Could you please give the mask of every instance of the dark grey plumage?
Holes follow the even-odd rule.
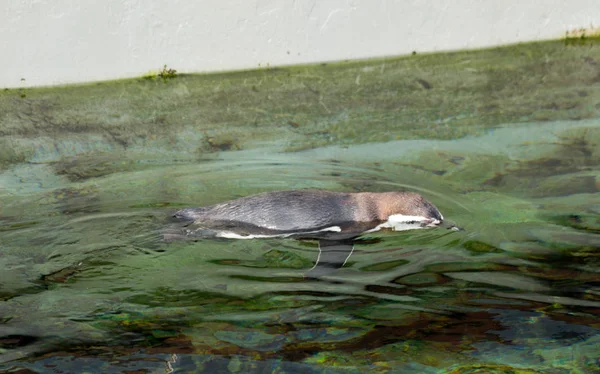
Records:
[[[191,221],[197,236],[212,236],[224,231],[242,236],[263,236],[290,235],[317,238],[337,239],[356,237],[361,233],[372,229],[386,220],[390,214],[402,214],[412,216],[420,215],[441,222],[443,218],[435,206],[415,193],[348,193],[314,190],[293,190],[262,193],[206,207],[182,209],[174,214],[175,218]]]
[[[171,240],[189,237],[218,237],[242,239],[275,236],[319,239],[319,247],[320,253],[315,265],[305,276],[319,278],[328,274],[343,266],[353,251],[354,239],[363,233],[388,228],[404,230],[437,226],[443,222],[443,216],[434,205],[416,193],[404,192],[369,193],[348,193],[313,190],[294,190],[263,193],[205,207],[181,209],[172,216],[187,223],[183,233],[165,232],[165,240]]]

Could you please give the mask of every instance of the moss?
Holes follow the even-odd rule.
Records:
[[[426,266],[424,270],[427,272],[441,273],[460,272],[469,272],[492,271],[504,271],[512,269],[511,266],[499,264],[483,262],[451,262],[447,263],[435,264]]]
[[[369,272],[370,271],[384,271],[392,269],[406,264],[410,262],[406,260],[395,260],[393,261],[381,262],[361,267],[360,270]]]
[[[439,274],[434,273],[420,272],[422,273],[411,274],[394,280],[394,284],[395,283],[403,284],[409,286],[422,286],[442,284],[446,283],[450,281],[448,278],[443,276]]]
[[[40,339],[38,337],[26,335],[6,335],[4,336],[0,336],[0,349],[4,350],[9,349],[14,349],[20,347],[26,346],[35,343]]]
[[[481,134],[501,124],[600,117],[600,75],[597,67],[600,62],[600,50],[591,48],[566,48],[561,40],[463,52],[422,54],[404,57],[210,74],[181,75],[167,66],[143,79],[122,80],[81,85],[0,91],[0,136],[21,137],[43,142],[46,137],[86,142],[93,136],[101,137],[107,148],[118,149],[149,145],[166,150],[177,149],[191,154],[255,148],[275,144],[283,150],[294,151],[326,145],[344,145],[400,139],[452,139]],[[23,162],[29,155],[5,158],[9,164]],[[156,84],[158,79],[174,84]]]
[[[52,194],[56,201],[59,211],[64,214],[85,213],[91,213],[98,212],[99,207],[99,192],[96,186],[91,185],[87,186],[61,188],[53,190]]]
[[[34,226],[38,225],[41,222],[35,221],[26,221],[24,222],[20,222],[9,225],[0,225],[0,232],[4,231],[8,231],[17,230]]]
[[[176,70],[171,68],[168,68],[166,64],[164,65],[163,65],[162,69],[157,72],[151,71],[147,73],[142,76],[142,79],[151,81],[155,80],[159,77],[165,84],[168,80],[176,78],[178,74]]]
[[[558,215],[550,218],[551,221],[559,225],[570,227],[575,229],[588,231],[595,232],[600,232],[600,216],[596,215],[582,214],[569,214],[567,215]]]
[[[0,170],[1,170],[11,165],[16,164],[22,163],[28,159],[32,156],[34,152],[32,148],[23,145],[18,142],[13,140],[9,137],[3,138],[0,137]]]
[[[167,287],[159,287],[153,291],[142,294],[135,295],[127,298],[126,302],[151,306],[179,307],[209,305],[215,304],[224,305],[230,303],[235,303],[238,299],[228,295],[217,293],[192,290],[178,290]]]
[[[65,283],[72,277],[78,274],[82,269],[78,266],[70,266],[60,270],[47,275],[43,275],[41,280],[45,283]]]
[[[120,155],[92,152],[85,156],[80,156],[66,157],[53,164],[56,174],[65,176],[71,181],[83,181],[92,178],[104,176],[115,172],[124,171],[131,169],[137,165],[133,162],[119,157]]]
[[[306,259],[305,258],[290,252],[277,250],[271,250],[263,255],[263,257],[270,268],[287,268],[300,269],[309,267],[313,265],[313,262]]]
[[[471,252],[475,254],[488,253],[493,253],[502,252],[502,250],[500,249],[480,241],[479,241],[472,240],[468,241],[463,244],[464,248]]]
[[[564,39],[564,44],[567,46],[585,46],[596,45],[600,44],[600,29],[592,29],[580,28],[566,31]]]
[[[225,151],[236,150],[240,150],[243,148],[240,144],[239,140],[231,136],[226,135],[216,136],[217,137],[207,136],[205,139],[206,143],[206,147],[211,152]]]
[[[172,208],[179,207],[184,207],[188,205],[188,204],[177,202],[168,202],[162,201],[160,202],[154,202],[146,203],[134,204],[128,205],[128,208],[136,209],[145,208],[157,208],[174,207]]]
[[[168,68],[166,63],[158,74],[158,78],[159,76],[165,83],[168,79],[172,79],[176,77],[177,77],[177,71],[174,69]]]
[[[506,365],[498,364],[472,364],[474,365],[469,365],[457,367],[450,370],[446,371],[446,373],[451,374],[477,374],[481,373],[496,374],[540,374],[544,372],[525,368],[519,368]]]
[[[301,283],[307,281],[302,277],[289,277],[285,276],[281,277],[265,277],[245,275],[231,275],[230,278],[233,279],[238,279],[246,281],[264,282],[273,283],[296,283],[300,282]]]
[[[310,268],[313,264],[313,262],[300,256],[290,252],[277,250],[270,250],[264,254],[262,259],[258,260],[248,260],[244,261],[236,259],[223,259],[209,260],[209,262],[220,265],[249,267],[256,268],[278,268],[301,269]]]

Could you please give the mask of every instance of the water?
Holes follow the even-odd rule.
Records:
[[[599,54],[596,45],[565,49],[557,43],[524,46],[503,51],[512,58],[499,62],[497,50],[440,56],[437,63],[424,55],[418,64],[402,60],[341,66],[202,77],[179,77],[170,82],[133,82],[37,91],[7,92],[3,98],[0,189],[0,370],[44,372],[282,372],[349,373],[361,370],[410,373],[600,372],[600,260],[600,118],[600,90],[591,78],[600,72],[580,65]],[[282,239],[162,241],[171,213],[183,206],[203,206],[263,191],[312,188],[340,191],[415,190],[437,205],[444,217],[465,231],[437,229],[402,232],[377,232],[360,237],[346,266],[319,280],[303,278],[318,256],[317,242]],[[480,69],[488,64],[485,89],[472,82],[461,83],[459,96],[433,90],[457,84],[454,69]],[[248,97],[260,83],[269,86],[270,101]],[[433,82],[420,88],[410,79],[415,69]],[[554,57],[542,70],[530,56],[539,53]],[[394,102],[413,101],[402,109],[381,108]],[[438,120],[422,120],[437,109]],[[491,108],[479,107],[483,94]],[[303,106],[304,100],[315,100],[315,107]],[[547,80],[536,79],[532,66]],[[339,81],[320,82],[333,74]],[[300,82],[311,89],[299,92]],[[247,89],[240,93],[234,81]],[[556,109],[543,109],[552,101]]]

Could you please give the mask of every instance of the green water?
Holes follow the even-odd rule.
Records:
[[[0,101],[0,371],[114,372],[351,373],[368,370],[384,373],[600,373],[600,49],[597,44],[548,42],[479,51],[213,75],[178,76],[167,80],[141,79],[68,87],[2,91]],[[312,188],[340,191],[415,190],[437,205],[446,219],[466,230],[460,232],[441,229],[374,233],[361,237],[345,267],[319,280],[303,278],[318,255],[317,242],[280,239],[162,241],[169,215],[182,206],[203,206],[263,191]]]

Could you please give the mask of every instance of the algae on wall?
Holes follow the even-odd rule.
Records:
[[[396,58],[281,68],[273,68],[218,74],[178,75],[169,79],[135,79],[61,87],[4,90],[0,95],[0,133],[2,145],[0,166],[29,161],[46,162],[84,153],[150,149],[198,157],[218,151],[245,149],[268,145],[287,152],[333,144],[348,144],[406,139],[456,139],[507,123],[569,119],[575,120],[598,117],[600,110],[600,50],[595,39],[587,38],[586,43],[544,42],[473,51],[417,55]]]

